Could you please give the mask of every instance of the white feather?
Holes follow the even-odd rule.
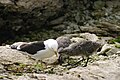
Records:
[[[32,57],[38,60],[42,60],[46,58],[53,57],[51,56],[55,55],[55,52],[57,52],[58,46],[58,44],[56,40],[52,39],[49,39],[45,41],[44,40],[45,50],[41,50],[36,53],[37,54],[32,55]]]
[[[32,57],[38,60],[42,60],[46,58],[53,57],[51,56],[55,55],[55,53],[49,49],[45,49],[45,50],[38,51],[36,54],[32,55]]]

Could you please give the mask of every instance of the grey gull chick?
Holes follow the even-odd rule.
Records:
[[[30,56],[37,60],[42,60],[46,58],[52,57],[54,55],[58,56],[58,50],[57,52],[58,48],[58,44],[56,40],[52,39],[47,39],[49,40],[42,41],[28,42],[30,43],[25,42],[21,42],[15,43],[10,46],[12,49],[17,49],[17,50],[26,52],[32,55]]]
[[[61,50],[59,52],[60,55],[58,60],[61,65],[62,61],[62,54],[65,54],[69,56],[78,56],[76,55],[86,56],[87,57],[87,61],[85,65],[83,66],[87,66],[88,60],[89,60],[89,56],[93,54],[94,52],[98,52],[97,51],[101,46],[101,44],[96,42],[90,41],[84,41],[82,42],[78,42],[70,44],[68,47],[64,48]]]
[[[56,40],[58,43],[58,51],[64,48],[69,46],[71,43],[70,37],[66,36],[61,36],[56,39]]]

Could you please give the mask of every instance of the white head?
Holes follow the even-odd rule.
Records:
[[[58,44],[56,40],[52,39],[49,39],[45,41],[44,42],[45,47],[49,49],[55,53],[56,55],[57,57],[58,55],[58,50],[57,52],[58,48]]]

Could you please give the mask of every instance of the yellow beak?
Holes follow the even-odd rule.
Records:
[[[56,57],[58,57],[58,52],[56,50],[55,53]]]

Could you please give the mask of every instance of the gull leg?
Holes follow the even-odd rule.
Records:
[[[69,56],[68,55],[60,54],[58,60],[58,62],[61,66],[65,61],[66,63],[66,59],[70,60],[69,59]]]
[[[61,54],[60,54],[58,60],[58,62],[61,66],[63,62],[63,58]]]
[[[74,64],[74,65],[78,66],[76,65],[84,61],[87,60],[84,65],[81,66],[86,67],[88,63],[89,59],[89,58],[88,56],[86,60],[84,57],[81,57],[84,59],[80,60]]]
[[[78,66],[76,65],[84,61],[85,60],[84,56],[82,56],[82,60],[77,61],[75,64],[72,64]]]
[[[84,67],[86,67],[90,58],[88,57],[87,56],[87,60],[83,66]]]

